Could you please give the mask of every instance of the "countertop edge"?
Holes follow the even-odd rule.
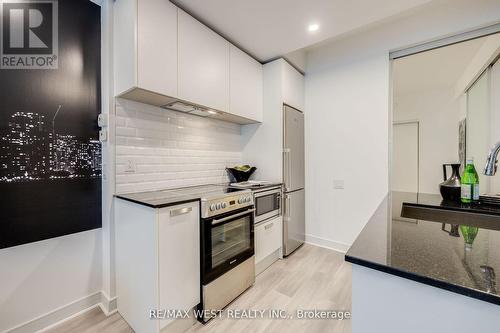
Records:
[[[361,266],[400,277],[420,283],[428,285],[466,296],[497,305],[500,305],[500,297],[490,294],[489,294],[476,290],[439,280],[434,279],[420,275],[390,267],[354,257],[347,254],[345,256],[345,261]]]
[[[198,198],[188,198],[171,202],[156,205],[147,203],[142,201],[136,200],[120,195],[114,195],[114,197],[123,200],[135,203],[141,205],[156,209],[174,206],[191,202],[199,201],[202,199]]]
[[[491,216],[500,216],[500,213],[489,211],[482,210],[481,208],[473,206],[469,207],[462,207],[444,206],[440,206],[424,203],[403,202],[401,206],[420,207],[424,207],[428,209],[442,210],[451,211],[469,214],[477,214]]]

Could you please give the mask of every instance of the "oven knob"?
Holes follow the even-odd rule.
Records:
[[[239,198],[238,203],[241,204],[244,202],[244,198],[240,197],[242,198]]]
[[[246,200],[246,202],[249,202],[247,203],[251,202],[251,197],[247,197]]]
[[[211,204],[210,207],[210,211],[215,211],[216,209],[216,205],[215,204]]]
[[[226,204],[224,201],[221,205],[224,210],[226,208]]]
[[[217,203],[217,207],[216,205],[217,209],[221,209],[221,203]]]

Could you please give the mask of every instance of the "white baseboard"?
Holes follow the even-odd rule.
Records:
[[[48,313],[35,318],[5,331],[2,333],[25,333],[42,332],[73,318],[98,306],[107,316],[117,311],[116,298],[110,299],[104,292],[100,291],[56,309]]]
[[[306,235],[306,243],[309,244],[313,245],[330,249],[335,251],[340,252],[345,254],[349,248],[350,248],[351,244],[348,244],[334,241],[320,237],[311,235]]]
[[[117,297],[111,298],[103,291],[101,291],[101,301],[99,304],[100,307],[106,316],[112,315],[113,313],[117,312]]]

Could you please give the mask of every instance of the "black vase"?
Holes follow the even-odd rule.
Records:
[[[460,201],[461,195],[461,182],[459,173],[460,165],[462,164],[456,163],[449,164],[443,164],[443,173],[444,181],[439,185],[441,194],[443,198],[443,200],[456,202]],[[451,165],[452,171],[452,175],[447,179],[446,167]]]
[[[227,171],[232,178],[235,182],[239,182],[248,181],[249,177],[258,169],[255,167],[251,167],[250,169],[246,171],[238,170],[234,168],[226,168]]]

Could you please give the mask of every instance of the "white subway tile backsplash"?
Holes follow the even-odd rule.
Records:
[[[116,99],[116,193],[124,193],[146,191],[185,186],[227,182],[229,180],[225,170],[226,166],[233,166],[242,162],[242,156],[240,143],[241,125],[191,115],[122,99]],[[131,160],[135,165],[135,173],[127,172],[126,164]]]
[[[135,128],[123,127],[118,127],[117,125],[116,130],[116,135],[122,137],[135,137],[136,135],[136,130]]]

